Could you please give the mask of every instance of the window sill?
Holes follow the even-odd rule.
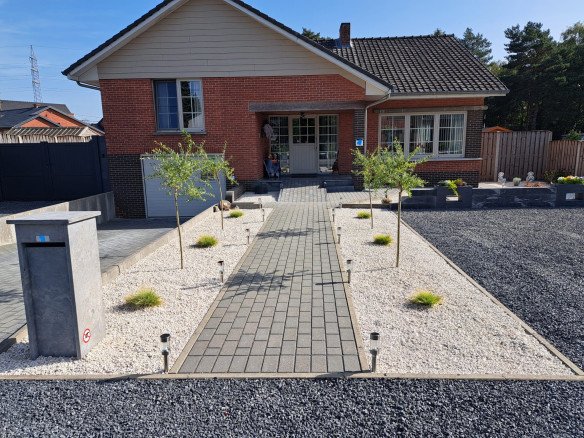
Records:
[[[184,131],[180,130],[169,130],[167,131],[155,131],[154,135],[161,135],[159,136],[170,135],[182,135]],[[185,131],[189,134],[194,135],[205,135],[208,133],[204,130],[200,131]]]

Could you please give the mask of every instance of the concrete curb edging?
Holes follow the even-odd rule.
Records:
[[[179,356],[169,370],[169,374],[176,375],[186,360],[195,343],[220,302],[224,296],[228,288],[227,285],[230,280],[239,271],[244,260],[252,249],[253,245],[256,240],[258,235],[263,231],[267,224],[267,220],[272,213],[271,210],[266,217],[266,221],[265,221],[248,247],[237,263],[229,276],[225,280],[218,294],[201,321],[200,321],[195,330],[183,348]]]
[[[584,371],[575,364],[563,354],[552,344],[528,324],[520,318],[494,296],[467,274],[463,270],[431,243],[402,219],[402,224],[406,226],[413,234],[425,241],[434,252],[438,255],[449,265],[480,291],[496,305],[499,307],[525,330],[525,332],[532,336],[553,355],[555,356],[577,376],[584,376]]]
[[[341,249],[337,241],[335,233],[335,223],[332,219],[332,213],[330,208],[326,208],[330,216],[329,218],[331,226],[330,229],[340,268],[343,281],[344,290],[348,305],[350,317],[351,319],[359,357],[360,364],[362,370],[369,370],[369,365],[365,353],[365,347],[363,341],[359,323],[352,297],[350,285],[348,282],[348,275],[346,272],[346,268],[344,260],[342,258],[342,254]]]

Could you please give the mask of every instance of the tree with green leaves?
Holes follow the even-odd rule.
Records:
[[[369,193],[371,224],[371,228],[374,229],[373,208],[372,195],[374,191],[378,190],[383,187],[383,183],[378,151],[371,153],[363,153],[356,149],[353,151],[354,159],[354,163],[357,170],[354,171],[355,174],[363,178],[364,186]]]
[[[379,162],[381,174],[381,179],[387,186],[398,189],[397,237],[396,267],[399,267],[400,255],[401,222],[402,200],[404,192],[409,198],[414,188],[425,186],[425,181],[419,177],[414,173],[416,166],[428,160],[428,157],[416,158],[420,151],[420,147],[408,154],[404,153],[401,143],[396,139],[393,143],[392,148],[381,148],[379,151]]]
[[[316,32],[313,32],[311,29],[303,27],[302,35],[314,41],[318,41],[322,39],[321,34]]]
[[[433,33],[432,35],[435,36],[446,36],[446,35],[445,31],[440,28],[437,28]]]
[[[225,143],[223,151],[219,156],[209,156],[205,153],[204,158],[203,174],[210,180],[216,183],[218,188],[219,204],[218,203],[221,219],[221,227],[224,231],[224,202],[222,183],[223,176],[227,182],[235,183],[234,171],[229,162],[225,157],[227,145]]]
[[[207,195],[208,184],[201,177],[205,160],[203,145],[194,143],[189,134],[183,132],[185,144],[179,143],[176,150],[160,142],[157,143],[158,147],[154,149],[148,159],[152,159],[154,171],[150,178],[159,180],[162,186],[174,200],[175,212],[179,239],[180,261],[181,269],[184,269],[184,255],[179,206],[179,197],[184,197],[187,201],[198,200],[204,200]]]
[[[480,33],[474,33],[471,28],[466,28],[463,34],[461,41],[469,51],[471,51],[475,56],[478,59],[487,66],[492,59],[492,46],[491,42]]]

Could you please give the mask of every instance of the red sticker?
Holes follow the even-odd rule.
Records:
[[[91,337],[91,332],[89,328],[86,328],[83,333],[82,338],[83,342],[86,344],[90,341]]]

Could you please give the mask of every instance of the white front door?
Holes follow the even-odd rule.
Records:
[[[318,150],[316,134],[316,117],[297,117],[292,119],[292,141],[290,145],[290,174],[314,174],[318,173]]]

